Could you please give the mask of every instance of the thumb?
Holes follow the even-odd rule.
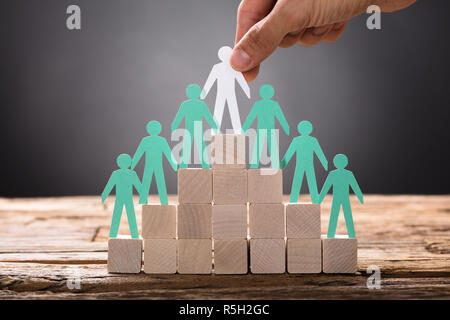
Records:
[[[279,44],[287,33],[286,26],[282,23],[280,15],[272,11],[272,13],[267,16],[262,20],[255,24],[243,37],[236,45],[230,57],[230,64],[236,71],[245,72],[257,66],[271,54],[275,51]]]

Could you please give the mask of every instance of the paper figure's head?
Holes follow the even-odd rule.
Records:
[[[186,90],[187,97],[190,99],[196,99],[200,96],[201,90],[201,89],[198,85],[194,84],[192,84],[188,86]]]
[[[132,160],[130,156],[127,154],[120,154],[117,158],[117,165],[122,169],[126,169],[130,167],[131,165]]]
[[[306,121],[302,121],[299,123],[297,128],[299,133],[302,135],[308,135],[312,132],[313,128],[312,124],[308,121],[304,120]]]
[[[338,154],[334,157],[333,162],[336,168],[341,169],[345,168],[346,167],[348,163],[348,159],[346,155],[342,154]]]
[[[274,88],[270,85],[262,85],[259,92],[261,97],[265,99],[271,99],[273,97],[274,93]]]
[[[157,135],[161,132],[162,128],[160,123],[157,121],[149,121],[147,125],[147,132],[151,135]]]
[[[218,54],[219,59],[223,62],[228,62],[230,58],[232,50],[233,49],[228,46],[224,46],[219,49]]]

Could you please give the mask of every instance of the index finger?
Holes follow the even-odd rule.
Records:
[[[241,39],[247,32],[252,26],[261,20],[270,13],[276,2],[276,0],[242,0],[239,6],[237,16],[237,25],[236,30],[235,43],[238,43]]]

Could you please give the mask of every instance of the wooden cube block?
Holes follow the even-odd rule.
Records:
[[[151,204],[153,205],[143,205],[142,210],[142,237],[145,239],[176,239],[176,220],[177,206],[173,204],[165,205]]]
[[[237,238],[246,239],[247,237],[247,207],[246,203],[241,205],[213,205],[212,210],[212,235],[214,239],[233,239]]]
[[[178,272],[181,274],[210,274],[212,271],[212,240],[206,239],[178,239]]]
[[[259,204],[251,203],[249,206],[249,224],[250,236],[251,238],[272,239],[280,239],[285,237],[285,208],[283,204]]]
[[[222,239],[218,240],[214,240],[214,274],[246,274],[248,271],[248,241],[245,239]]]
[[[320,204],[302,203],[287,203],[286,206],[286,220],[287,238],[298,239],[320,239],[321,232],[320,209]]]
[[[246,144],[245,135],[239,134],[220,134],[216,135],[211,135],[211,167],[214,169],[220,169],[237,168],[246,169]]]
[[[214,204],[247,204],[247,170],[235,169],[230,170],[213,170],[213,200]]]
[[[337,236],[334,238],[326,238],[326,236],[322,236],[323,268],[323,273],[355,273],[357,270],[357,239],[353,238],[348,238],[348,236]]]
[[[108,241],[108,255],[107,268],[108,272],[113,273],[138,273],[141,271],[142,261],[142,239],[132,239],[129,237],[119,237],[117,238],[110,238]]]
[[[279,169],[249,169],[247,173],[248,175],[248,202],[253,203],[282,203],[282,171]]]
[[[256,274],[271,273],[285,273],[285,267],[286,253],[285,240],[283,239],[250,239],[250,268],[251,272]]]
[[[288,273],[320,273],[322,270],[322,245],[320,237],[319,239],[287,239],[287,269]]]
[[[178,195],[179,203],[212,203],[212,169],[186,168],[188,169],[178,169]]]
[[[177,270],[177,239],[144,239],[144,273],[161,274],[175,274]]]
[[[212,235],[212,204],[180,204],[178,207],[178,239],[211,239]]]

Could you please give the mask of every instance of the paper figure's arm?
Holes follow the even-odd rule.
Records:
[[[172,133],[176,130],[183,119],[185,115],[185,111],[184,102],[180,105],[180,107],[171,125],[171,133]]]
[[[327,177],[326,181],[325,182],[319,195],[319,203],[323,203],[322,202],[333,184],[333,173],[330,173]]]
[[[142,184],[137,175],[136,172],[133,172],[132,181],[132,183],[139,194],[140,195],[141,195],[143,190]]]
[[[217,78],[218,76],[218,70],[216,65],[214,65],[209,75],[201,92],[200,98],[203,99],[206,97]]]
[[[326,171],[328,170],[328,162],[323,152],[323,151],[318,142],[315,138],[314,140],[314,144],[313,145],[314,151],[319,160]]]
[[[133,170],[139,162],[143,155],[145,151],[144,146],[143,140],[142,140],[137,149],[132,159],[131,168]]]
[[[163,146],[163,152],[168,161],[171,165],[174,171],[177,171],[177,164],[170,148],[166,140],[165,139]]]
[[[294,154],[296,150],[295,149],[295,144],[294,146],[295,140],[293,140],[290,145],[285,155],[282,160],[282,164],[281,165],[282,169],[284,169]]]
[[[284,131],[285,131],[286,135],[289,135],[289,125],[280,107],[277,102],[275,109],[275,116],[278,120]]]
[[[110,177],[103,191],[101,196],[102,200],[102,204],[104,202],[111,192],[114,187],[116,183],[116,178],[114,172]]]
[[[251,110],[247,118],[244,123],[242,128],[242,132],[245,133],[250,127],[256,118],[257,117],[257,113],[256,110],[255,105],[254,105]]]
[[[361,203],[361,204],[365,203],[363,201],[363,194],[353,174],[354,173],[350,173],[350,185],[354,192],[357,197]]]
[[[250,89],[247,82],[246,81],[242,73],[241,72],[237,72],[236,79],[239,84],[248,98],[250,99]]]

